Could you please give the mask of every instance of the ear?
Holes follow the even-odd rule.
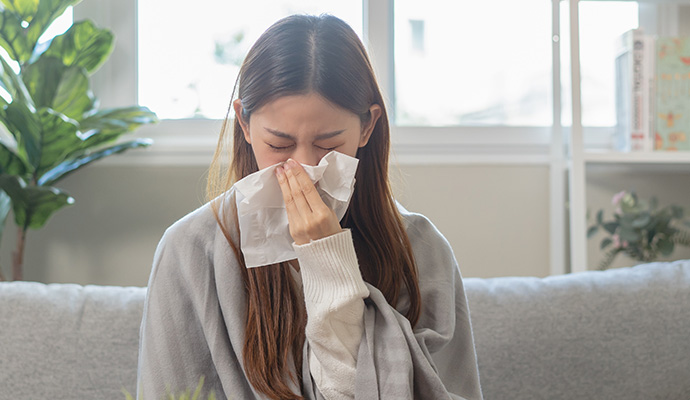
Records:
[[[378,120],[382,114],[382,110],[379,104],[374,104],[369,108],[370,117],[368,121],[362,125],[362,130],[360,138],[359,147],[364,147],[368,142],[370,138],[374,128]]]
[[[240,98],[233,101],[233,106],[235,113],[235,117],[239,123],[243,131],[245,139],[248,144],[251,144],[251,138],[249,132],[249,128],[248,124],[244,121],[242,117],[243,114],[242,111],[243,110]]]

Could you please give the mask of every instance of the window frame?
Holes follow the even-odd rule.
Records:
[[[558,142],[567,144],[568,127],[560,127],[561,87],[555,84],[552,91],[553,125],[544,127],[483,126],[479,127],[455,126],[450,127],[406,126],[391,125],[393,159],[400,165],[422,165],[509,164],[550,166],[558,155],[554,151],[554,136],[560,137]],[[116,46],[108,62],[92,77],[94,94],[99,98],[102,107],[128,106],[137,103],[137,66],[138,60],[137,31],[138,25],[137,0],[102,0],[82,2],[74,8],[74,20],[91,19],[115,32]],[[144,151],[131,152],[103,161],[107,164],[164,165],[209,165],[222,121],[211,119],[177,119],[162,121],[156,125],[141,127],[134,136],[154,138],[154,145]],[[394,24],[394,0],[363,0],[363,37],[369,51],[378,81],[385,98],[391,121],[395,121]],[[585,143],[588,148],[606,148],[612,129],[604,128],[585,128]],[[560,82],[560,51],[555,40],[552,54],[553,82]],[[553,33],[557,36],[558,26],[556,22]],[[647,5],[644,12],[652,14]],[[552,0],[553,5],[560,0]]]

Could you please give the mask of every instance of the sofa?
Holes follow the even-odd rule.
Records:
[[[655,263],[605,271],[592,271],[544,278],[508,277],[487,279],[469,278],[464,281],[469,302],[482,385],[485,399],[690,399],[690,259],[669,263]],[[82,286],[71,284],[44,284],[33,282],[0,282],[0,399],[125,399],[122,389],[135,393],[138,335],[146,289],[135,287]]]

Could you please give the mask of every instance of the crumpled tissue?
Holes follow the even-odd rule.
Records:
[[[234,184],[242,250],[247,268],[251,268],[283,262],[298,258],[292,246],[293,240],[289,232],[288,219],[281,189],[274,170],[284,163],[279,163],[249,175]],[[332,150],[322,158],[317,166],[302,165],[316,187],[319,194],[324,203],[333,210],[340,221],[347,210],[354,188],[358,159]]]

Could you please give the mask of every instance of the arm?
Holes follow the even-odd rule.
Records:
[[[419,273],[419,283],[422,299],[422,310],[417,324],[413,329],[403,315],[409,306],[407,294],[404,290],[398,301],[397,309],[390,306],[379,290],[369,285],[370,296],[365,302],[365,334],[358,358],[356,388],[361,395],[375,391],[382,393],[401,393],[397,398],[482,399],[469,313],[459,270],[450,245],[429,220],[419,214],[411,214],[403,210],[403,215]]]
[[[413,331],[408,321],[400,312],[388,304],[379,290],[369,285],[370,296],[366,299],[364,311],[364,331],[357,355],[354,391],[356,398],[368,398],[377,394],[385,398],[455,398],[482,399],[468,310],[456,260],[448,243],[429,221],[422,217],[414,219],[415,223],[408,232],[419,271],[423,311],[419,322]],[[335,215],[323,202],[301,166],[289,160],[285,165],[285,170],[277,167],[276,172],[286,206],[291,234],[297,246],[328,237],[342,231]],[[456,367],[445,365],[443,371],[436,368],[435,359],[455,357]],[[406,300],[403,295],[398,306],[404,310]],[[452,390],[447,390],[446,383]]]
[[[204,391],[214,390],[219,399],[224,398],[222,387],[216,387],[218,380],[197,308],[200,303],[198,297],[200,292],[196,286],[204,283],[203,271],[195,271],[198,276],[192,276],[189,268],[185,268],[183,264],[185,259],[190,259],[189,254],[172,240],[168,229],[155,252],[152,272],[149,282],[140,334],[137,394],[138,398],[151,399],[161,398],[169,389],[173,394],[196,388],[201,376],[205,377]]]
[[[308,317],[306,336],[309,346],[308,352],[310,371],[319,390],[326,399],[354,399],[354,391],[357,357],[363,329],[364,298],[368,297],[369,291],[361,276],[350,232],[346,230],[340,233],[303,245],[294,246],[298,256],[304,288],[305,301]]]
[[[364,298],[369,295],[360,273],[350,232],[343,231],[335,214],[321,199],[314,185],[301,166],[292,160],[288,160],[283,167],[276,168],[276,175],[281,188],[288,217],[290,233],[294,240],[294,247],[299,259],[308,318],[306,329],[308,352],[309,371],[322,395],[329,400],[354,398],[354,384],[358,350],[362,335],[363,323]]]

